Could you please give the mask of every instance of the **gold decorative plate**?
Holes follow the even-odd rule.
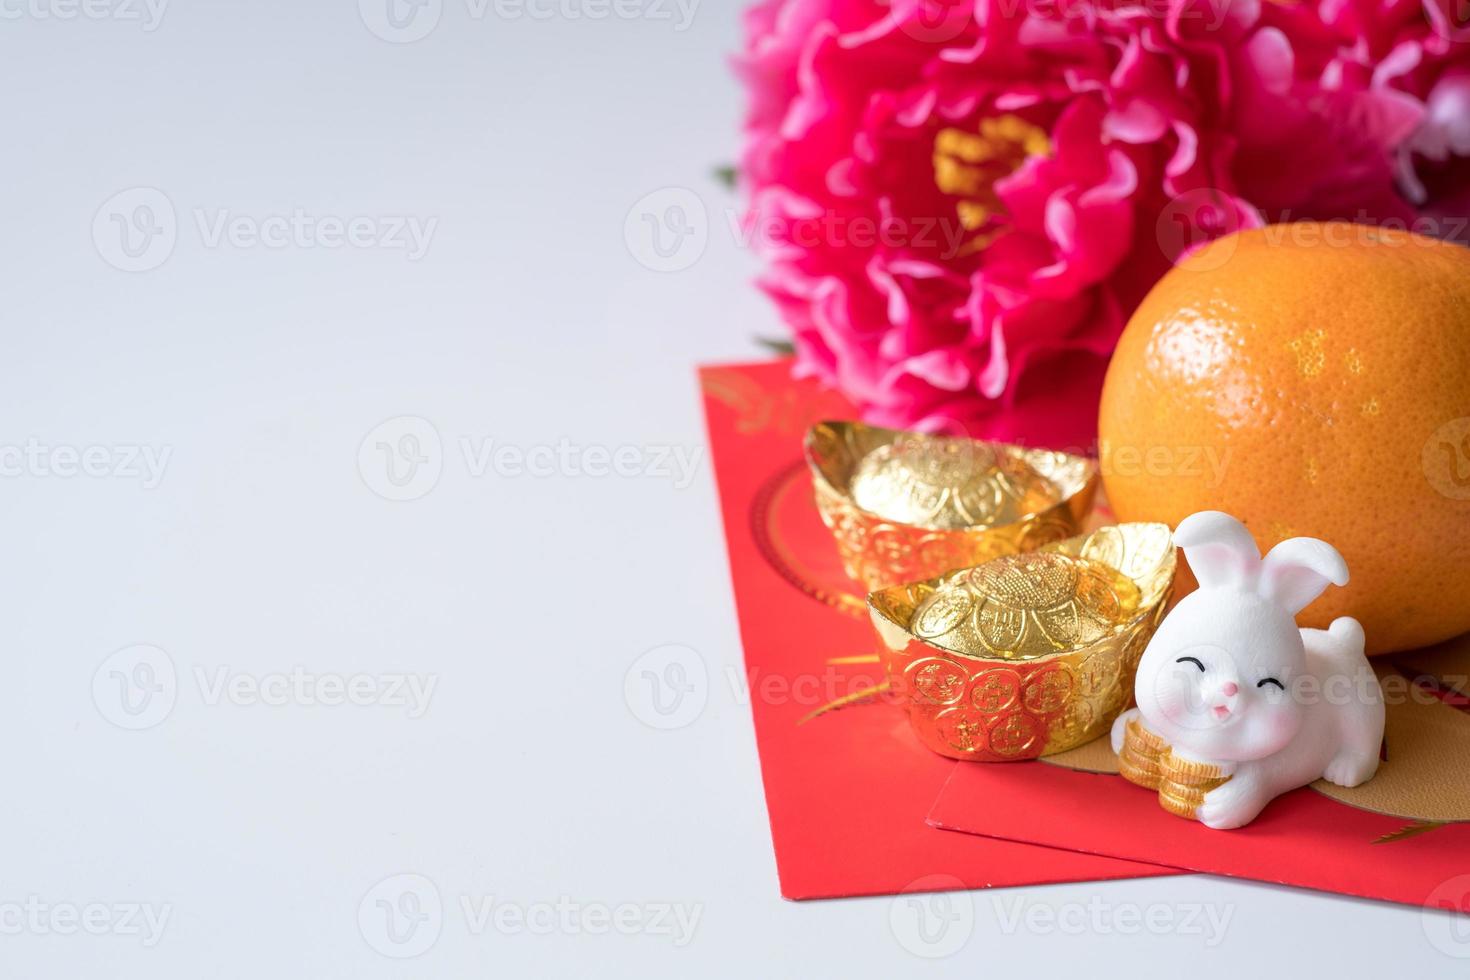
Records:
[[[905,432],[848,422],[822,422],[809,429],[805,454],[813,473],[816,503],[824,523],[833,533],[847,573],[871,589],[935,577],[951,569],[976,566],[998,556],[1026,552],[1077,533],[1097,491],[1097,465],[1085,457],[962,438]]]
[[[934,751],[951,758],[980,761],[1015,761],[1065,751],[1102,735],[1131,700],[1138,660],[1161,620],[1172,589],[1176,557],[1169,528],[1164,524],[1138,523],[1111,526],[1047,545],[1034,554],[1007,556],[928,580],[874,591],[867,599],[891,688],[921,740]]]

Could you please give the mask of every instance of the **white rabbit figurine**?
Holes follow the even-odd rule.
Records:
[[[1112,730],[1112,749],[1121,752],[1128,722],[1137,718],[1184,760],[1216,766],[1228,781],[1206,793],[1194,816],[1213,829],[1231,829],[1250,823],[1274,797],[1322,778],[1345,787],[1360,785],[1376,773],[1385,721],[1382,690],[1365,656],[1362,625],[1348,616],[1335,620],[1328,630],[1298,629],[1294,616],[1332,584],[1346,585],[1349,571],[1339,551],[1319,539],[1295,538],[1281,542],[1263,558],[1244,524],[1221,512],[1201,512],[1182,520],[1174,536],[1199,581],[1200,589],[1182,600],[1166,618],[1141,657],[1134,686],[1138,707],[1119,717]]]

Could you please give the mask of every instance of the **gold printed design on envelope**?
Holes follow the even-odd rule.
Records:
[[[952,758],[977,761],[1012,761],[1063,752],[1101,736],[1130,701],[1139,656],[1160,621],[1174,582],[1175,554],[1169,529],[1163,525],[1128,524],[1051,544],[1035,554],[997,557],[987,564],[872,592],[868,604],[895,700],[906,708],[912,728],[926,747]],[[1110,555],[1119,566],[1101,564],[1098,555]]]

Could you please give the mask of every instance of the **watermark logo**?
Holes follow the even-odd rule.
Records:
[[[948,0],[950,2],[913,4],[908,15],[901,20],[900,27],[904,33],[923,43],[943,44],[959,38],[973,22],[975,4],[970,0]]]
[[[360,445],[358,453],[358,468],[362,479],[369,489],[384,499],[397,502],[416,500],[425,496],[437,486],[443,471],[443,448],[439,432],[431,422],[418,416],[401,416],[382,423],[369,432]]]
[[[926,959],[939,959],[951,956],[963,949],[973,935],[976,918],[973,897],[963,882],[951,874],[933,874],[914,880],[889,902],[889,923],[891,932],[900,945],[911,954]]]
[[[155,727],[168,718],[176,703],[178,690],[177,674],[171,658],[160,648],[149,645],[135,645],[113,652],[98,668],[93,676],[92,693],[94,703],[103,717],[120,728],[137,731]]]
[[[1456,500],[1470,500],[1470,416],[1450,421],[1439,428],[1425,443],[1422,452],[1422,467],[1430,485],[1443,496]]]
[[[709,698],[709,675],[704,659],[692,648],[676,644],[668,644],[649,650],[636,659],[625,674],[624,685],[625,701],[633,715],[649,727],[660,730],[674,730],[686,727],[702,716]]]
[[[388,877],[372,887],[359,903],[358,914],[359,931],[368,945],[381,955],[395,959],[408,959],[420,956],[432,948],[441,936],[444,918],[442,901],[437,887],[429,878],[415,874],[399,874]]]
[[[115,194],[102,204],[94,216],[92,227],[93,242],[98,254],[111,266],[125,272],[147,272],[160,266],[173,254],[178,234],[177,217],[172,203],[166,194],[154,187],[134,187]]]
[[[1156,238],[1163,255],[1178,265],[1192,272],[1207,272],[1223,267],[1235,254],[1237,247],[1233,239],[1205,250],[1204,246],[1230,235],[1244,227],[1238,205],[1234,198],[1222,191],[1212,188],[1200,188],[1175,197],[1161,210],[1156,223]]]
[[[365,26],[380,39],[397,44],[413,43],[427,37],[438,25],[442,15],[443,0],[358,0],[359,14]]]
[[[1426,937],[1434,948],[1448,956],[1459,959],[1470,958],[1470,875],[1460,875],[1447,880],[1434,889],[1427,898],[1421,916],[1421,921]]]
[[[625,243],[630,253],[639,264],[652,271],[670,273],[686,270],[699,261],[708,246],[710,227],[708,212],[702,199],[693,191],[679,186],[659,190],[645,196],[632,206],[625,219],[624,234]]]

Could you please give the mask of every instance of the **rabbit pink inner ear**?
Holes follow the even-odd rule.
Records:
[[[1240,521],[1223,512],[1207,511],[1194,514],[1182,520],[1174,534],[1174,543],[1184,550],[1190,567],[1202,588],[1254,588],[1260,568],[1260,551],[1247,529]]]
[[[1280,543],[1269,552],[1263,562],[1258,588],[1259,594],[1287,610],[1294,616],[1322,594],[1329,585],[1345,586],[1349,579],[1346,562],[1338,551],[1326,542],[1309,538],[1293,538]]]

